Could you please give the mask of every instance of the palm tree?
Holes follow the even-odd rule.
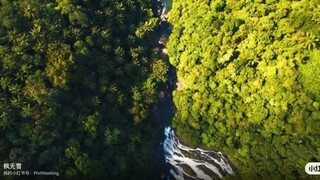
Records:
[[[15,107],[20,108],[23,103],[21,100],[20,96],[18,94],[18,96],[11,98],[10,101],[11,105]]]
[[[316,48],[319,42],[319,40],[313,33],[309,33],[307,32],[305,37],[302,43],[303,43],[303,47],[308,49],[309,50]]]
[[[134,45],[135,41],[135,36],[131,34],[130,34],[127,39],[128,45]],[[131,50],[133,48],[130,48],[130,52]]]
[[[115,60],[119,62],[123,62],[124,58],[124,54],[125,52],[122,47],[118,46],[119,47],[116,47],[114,51],[115,59]]]
[[[34,24],[34,26],[29,32],[34,39],[38,39],[40,35],[41,27],[41,25],[39,24]]]
[[[35,18],[36,16],[36,8],[32,7],[31,6],[30,4],[22,10],[24,10],[24,16],[28,18]]]
[[[10,129],[14,129],[12,127],[14,123],[13,119],[7,114],[9,113],[3,112],[0,116],[0,127],[2,127],[2,130]]]
[[[80,29],[78,28],[73,28],[72,27],[71,32],[73,36],[76,40],[79,40],[82,34]]]
[[[10,42],[14,42],[15,44],[16,40],[16,39],[19,33],[18,32],[16,29],[12,29],[14,30],[9,30],[7,34],[9,41]]]
[[[24,105],[22,108],[22,112],[21,112],[23,117],[28,117],[32,116],[32,109],[30,105],[31,104],[26,104],[28,105]]]
[[[0,57],[3,57],[9,53],[9,48],[6,46],[0,46]]]
[[[46,43],[44,41],[38,40],[34,46],[33,45],[33,49],[37,52],[43,53],[46,47]]]
[[[137,5],[137,2],[134,0],[127,0],[126,3],[126,5],[132,9],[135,9]]]
[[[111,34],[110,30],[108,29],[103,29],[100,34],[103,38],[104,39],[107,41],[110,40]]]
[[[27,75],[28,72],[18,71],[15,76],[15,80],[20,81],[24,81],[26,79]]]
[[[114,8],[118,11],[124,11],[125,9],[125,8],[122,2],[116,2],[114,6]]]
[[[9,87],[10,83],[10,81],[8,77],[1,77],[0,80],[0,87],[3,89],[7,89],[5,88]]]
[[[124,15],[122,13],[118,13],[115,17],[116,22],[122,24],[120,25],[124,25]],[[126,27],[125,25],[124,27]]]
[[[96,35],[100,33],[101,32],[101,28],[100,28],[96,26],[95,26],[91,28],[91,31],[92,35]]]
[[[13,94],[19,94],[21,91],[21,85],[15,84],[11,84],[13,85],[9,85],[9,91]]]
[[[109,91],[113,93],[118,92],[118,88],[116,84],[112,83],[109,88]]]
[[[319,43],[319,39],[312,33],[306,32],[308,33],[305,33],[300,31],[298,32],[292,36],[292,40],[290,44],[291,45],[293,45],[297,43],[301,46],[299,47],[305,48],[309,50],[313,49],[317,47]]]
[[[135,51],[136,50],[130,47],[130,52],[131,56],[133,59],[134,60],[138,60],[139,54]]]
[[[24,47],[30,46],[29,45],[29,41],[28,43],[29,38],[27,34],[23,33],[21,34],[19,34],[16,38],[16,40],[17,46],[25,48]]]

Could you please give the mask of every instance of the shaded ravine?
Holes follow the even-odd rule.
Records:
[[[168,79],[158,96],[159,100],[155,113],[155,118],[159,127],[157,132],[158,134],[154,147],[153,156],[153,170],[156,179],[203,179],[207,180],[215,178],[221,178],[228,174],[233,175],[235,172],[235,167],[230,164],[227,158],[223,156],[220,152],[205,150],[198,148],[194,149],[180,143],[178,138],[174,133],[174,131],[171,127],[171,123],[176,109],[173,102],[172,91],[176,89],[176,84],[177,80],[175,68],[170,64],[167,75]],[[161,58],[169,64],[169,59],[166,53],[166,43],[171,32],[172,25],[167,22],[168,12],[170,12],[172,0],[153,0],[153,10],[156,16],[161,19],[161,24],[158,30],[158,51]]]

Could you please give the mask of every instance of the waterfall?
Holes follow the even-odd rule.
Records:
[[[171,10],[172,6],[172,0],[158,0],[162,5],[162,9],[160,18],[162,19],[160,20],[166,20],[168,16],[168,12]]]
[[[164,129],[165,138],[166,137],[163,143],[163,148],[165,157],[165,161],[169,164],[170,168],[169,173],[170,171],[171,176],[178,180],[187,178],[196,179],[202,179],[207,180],[211,179],[215,176],[221,178],[227,174],[233,175],[234,171],[230,165],[227,159],[219,152],[205,150],[198,148],[194,149],[181,144],[178,139],[175,135],[173,130],[169,126]],[[186,165],[193,173],[191,173],[186,171],[185,169]]]

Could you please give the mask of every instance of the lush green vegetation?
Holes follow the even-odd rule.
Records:
[[[105,1],[81,0],[58,0],[54,1],[26,0],[21,1],[1,0],[0,5],[0,161],[22,163],[23,170],[54,171],[59,171],[62,177],[68,177],[73,179],[77,176],[82,177],[99,178],[103,177],[124,179],[147,176],[146,170],[149,166],[149,162],[152,139],[154,134],[154,126],[150,117],[150,106],[156,103],[156,91],[158,84],[166,80],[165,74],[168,68],[166,64],[160,61],[150,42],[152,32],[159,24],[159,20],[152,15],[150,0]]]
[[[172,64],[177,68],[178,88],[174,93],[174,99],[177,109],[173,124],[182,140],[189,143],[217,149],[228,155],[231,160],[239,169],[240,176],[245,179],[270,178],[275,179],[305,177],[304,166],[308,161],[320,161],[320,101],[320,6],[320,0],[175,0],[168,20],[175,26],[168,42],[168,53]]]

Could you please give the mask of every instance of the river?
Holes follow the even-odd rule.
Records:
[[[154,154],[154,160],[159,162],[161,167],[157,167],[161,173],[160,177],[155,179],[175,179],[179,180],[188,179],[202,179],[207,180],[221,178],[227,174],[234,175],[236,170],[234,166],[229,163],[228,159],[219,152],[208,150],[198,148],[194,149],[180,143],[178,138],[171,127],[171,122],[174,116],[175,108],[172,96],[172,91],[176,90],[176,83],[177,79],[176,74],[176,69],[170,65],[168,73],[168,80],[159,95],[159,101],[156,112],[156,116],[161,134],[158,137],[158,141],[156,142]],[[168,57],[166,54],[166,42],[171,32],[172,25],[167,22],[168,14],[171,9],[172,4],[172,0],[153,0],[153,6],[154,12],[162,21],[159,29],[158,40],[158,47],[159,53],[163,60],[169,63]]]

